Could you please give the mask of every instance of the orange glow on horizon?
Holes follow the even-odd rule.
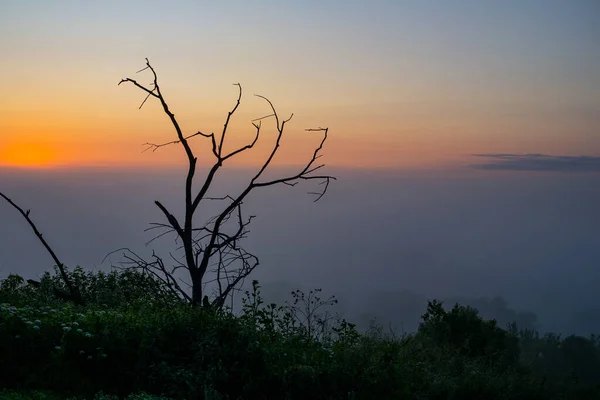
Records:
[[[135,140],[109,142],[103,141],[94,143],[93,137],[81,142],[49,141],[36,141],[30,138],[26,141],[20,141],[16,138],[5,144],[0,144],[0,167],[9,167],[37,169],[101,167],[122,168],[156,168],[187,167],[187,158],[179,144],[164,147],[155,152],[149,151],[143,152],[144,147]],[[358,140],[354,138],[340,137],[331,133],[315,165],[323,163],[331,167],[376,168],[404,168],[417,169],[435,164],[434,160],[447,160],[452,158],[452,152],[441,149],[428,149],[420,143],[407,140],[389,141],[385,147],[378,140]],[[306,165],[320,139],[315,135],[301,137],[291,132],[290,140],[284,140],[276,156],[271,163],[271,167],[280,167]],[[274,135],[267,135],[257,146],[227,161],[223,166],[232,168],[259,167],[265,161],[273,145]],[[198,159],[198,166],[211,166],[215,161],[207,142],[198,140],[192,143],[192,148]],[[246,144],[244,139],[231,136],[227,152]]]
[[[0,165],[5,166],[28,168],[47,168],[55,166],[59,160],[59,156],[53,146],[47,144],[31,141],[29,142],[15,142],[9,143],[0,147]]]
[[[130,119],[107,120],[93,115],[77,117],[69,121],[63,112],[52,115],[41,112],[36,113],[24,111],[14,113],[4,122],[7,130],[0,142],[0,166],[23,168],[77,168],[94,167],[127,168],[154,168],[187,167],[187,158],[179,143],[144,152],[146,142],[165,143],[176,139],[175,133],[164,116],[152,111]],[[427,132],[419,129],[398,131],[390,130],[389,126],[374,126],[373,130],[364,132],[353,120],[347,121],[342,116],[333,115],[328,138],[315,165],[323,163],[332,167],[371,168],[402,168],[417,169],[433,166],[451,160],[456,153],[463,153],[468,147],[467,143],[456,144],[454,149],[437,144]],[[309,118],[300,115],[294,125],[286,129],[276,156],[271,163],[272,167],[306,165],[323,135],[318,132],[306,132],[302,127],[311,125]],[[258,167],[266,160],[275,143],[276,132],[272,124],[266,124],[255,147],[228,160],[224,167]],[[225,154],[251,142],[255,133],[247,128],[248,123],[246,114],[231,123],[231,130],[227,135],[224,148]],[[215,161],[211,148],[210,140],[197,137],[189,142],[198,158],[198,165],[211,166]],[[196,125],[205,125],[208,132],[215,131],[220,138],[219,126],[223,121],[210,113],[198,122],[188,116],[181,118],[185,127]],[[420,138],[418,132],[426,132]]]

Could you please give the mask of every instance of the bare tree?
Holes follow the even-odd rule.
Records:
[[[240,104],[242,96],[242,86],[238,83],[234,84],[240,90],[234,108],[228,112],[221,134],[197,132],[186,136],[162,94],[156,72],[146,57],[146,66],[137,73],[150,70],[153,80],[149,88],[130,78],[122,79],[118,84],[129,83],[142,90],[147,95],[139,107],[140,109],[150,97],[157,99],[172,125],[176,134],[175,140],[159,144],[147,143],[147,149],[157,150],[168,145],[180,144],[187,157],[188,167],[185,183],[185,214],[181,222],[159,201],[154,201],[168,222],[153,224],[152,229],[165,229],[156,238],[174,232],[181,243],[184,255],[181,260],[170,254],[175,265],[168,270],[163,260],[153,253],[153,261],[147,262],[128,249],[123,249],[127,266],[150,272],[164,281],[173,290],[196,306],[202,305],[220,308],[226,299],[259,264],[258,258],[243,249],[239,243],[246,235],[253,216],[244,217],[242,208],[244,200],[256,189],[279,185],[295,186],[300,181],[317,180],[322,187],[321,191],[309,193],[316,196],[315,202],[322,198],[334,176],[314,174],[325,165],[316,163],[328,135],[328,128],[305,129],[306,131],[322,133],[322,138],[308,162],[295,173],[275,179],[266,179],[263,175],[277,153],[286,125],[293,118],[282,119],[269,99],[260,95],[254,95],[266,102],[271,110],[269,114],[251,121],[255,132],[254,139],[248,144],[228,153],[223,149],[230,121]],[[260,137],[263,120],[274,119],[277,134],[274,144],[267,158],[240,193],[219,198],[209,197],[208,193],[220,168],[231,158],[254,147]],[[210,140],[214,161],[198,191],[194,193],[193,186],[197,164],[197,158],[189,144],[189,139],[200,137]],[[203,226],[194,227],[194,216],[202,203],[211,200],[222,201],[223,209]],[[189,296],[173,274],[180,268],[188,271],[191,282],[191,296]],[[215,276],[212,282],[216,287],[216,293],[211,300],[203,293],[207,272],[213,272]]]
[[[50,255],[58,268],[62,279],[68,291],[67,293],[55,287],[54,292],[55,296],[64,300],[72,302],[78,305],[83,305],[83,300],[79,288],[75,286],[69,277],[65,266],[59,259],[56,254],[47,242],[31,218],[29,209],[25,211],[10,198],[0,191],[0,196],[5,200],[23,216],[28,223],[39,240]],[[32,280],[27,280],[28,283],[35,287],[39,287],[39,282]]]

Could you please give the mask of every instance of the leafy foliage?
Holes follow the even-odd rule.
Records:
[[[389,398],[416,399],[529,399],[600,398],[600,348],[598,338],[540,336],[533,330],[501,329],[495,322],[482,319],[474,308],[457,305],[447,311],[437,300],[429,303],[418,332],[414,335],[398,338],[375,325],[365,334],[359,333],[354,325],[327,311],[335,301],[334,297],[322,299],[318,289],[306,293],[295,291],[294,301],[281,305],[263,303],[258,282],[246,294],[240,316],[229,311],[193,308],[165,295],[160,283],[135,271],[87,272],[77,268],[70,275],[81,287],[86,300],[86,307],[63,303],[52,296],[51,285],[58,283],[57,277],[46,273],[36,288],[27,284],[23,278],[13,274],[0,282],[0,365],[11,365],[0,377],[0,386],[9,390],[1,396],[17,400],[28,398],[83,398],[103,400],[120,398],[145,399],[171,398],[176,399],[372,399]]]
[[[507,367],[514,364],[518,360],[519,354],[518,338],[498,327],[495,320],[485,321],[479,317],[477,310],[471,307],[456,304],[448,313],[439,301],[428,302],[427,312],[422,316],[423,321],[419,328],[419,333],[427,338],[433,345],[446,347],[457,351],[462,356],[470,358],[481,358],[496,365],[501,365]]]
[[[169,307],[173,305],[183,304],[181,299],[165,288],[163,284],[148,274],[132,270],[113,270],[109,272],[97,271],[85,271],[79,266],[70,271],[65,267],[68,276],[81,293],[83,299],[88,307],[129,308],[134,307]],[[4,301],[16,305],[44,306],[53,305],[61,305],[65,302],[56,298],[53,289],[66,290],[64,282],[56,268],[54,275],[46,271],[37,284],[33,285],[20,276],[11,274],[0,283],[0,291]]]

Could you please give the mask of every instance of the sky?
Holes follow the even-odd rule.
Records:
[[[600,5],[594,0],[463,1],[234,1],[218,2],[196,1],[1,1],[0,6],[0,83],[4,94],[0,99],[0,165],[25,167],[179,165],[183,160],[175,147],[151,154],[141,152],[143,143],[172,140],[174,133],[156,101],[137,110],[145,95],[132,85],[116,86],[121,78],[131,77],[149,85],[150,75],[138,72],[148,57],[158,73],[164,95],[187,133],[219,131],[237,96],[235,82],[244,85],[242,104],[231,126],[230,148],[246,143],[254,134],[249,120],[268,114],[267,104],[252,95],[261,93],[273,101],[281,115],[295,114],[286,137],[290,150],[275,161],[280,164],[298,164],[318,139],[303,129],[327,125],[332,131],[326,148],[327,164],[346,167],[443,168],[469,163],[470,154],[506,153],[513,154],[539,153],[554,156],[600,156]],[[233,164],[255,165],[262,155],[260,147],[252,154],[233,160]]]
[[[247,201],[248,213],[257,213],[246,246],[262,260],[255,278],[284,286],[324,287],[345,294],[354,304],[408,289],[421,299],[442,296],[502,296],[513,309],[537,313],[544,328],[567,332],[600,329],[585,323],[600,315],[598,288],[600,257],[600,4],[597,0],[416,1],[68,1],[0,1],[0,190],[28,210],[67,265],[106,269],[119,259],[101,261],[107,253],[124,245],[149,256],[153,248],[165,255],[175,246],[167,239],[146,247],[148,222],[162,222],[153,200],[159,200],[180,217],[186,159],[179,145],[143,152],[145,143],[164,143],[177,138],[158,102],[151,98],[138,110],[146,95],[134,85],[117,83],[128,76],[148,86],[153,78],[144,69],[146,56],[157,72],[162,93],[186,134],[219,132],[238,95],[236,83],[243,85],[242,102],[230,122],[225,149],[233,150],[253,140],[252,120],[271,113],[267,103],[253,94],[269,97],[283,119],[292,114],[271,172],[277,175],[306,162],[322,136],[305,128],[329,127],[329,136],[322,152],[327,171],[338,178],[318,203],[304,193],[312,189],[308,183],[297,188],[278,187],[256,193]],[[0,200],[0,278],[11,272],[34,278],[53,265],[19,213]],[[220,194],[235,193],[265,157],[275,137],[274,120],[266,118],[262,138],[255,148],[227,162],[214,185]],[[200,179],[212,161],[209,142],[197,136],[192,143],[198,158]]]

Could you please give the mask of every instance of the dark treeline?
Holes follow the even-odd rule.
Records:
[[[476,308],[483,319],[495,319],[500,327],[506,328],[509,324],[516,323],[520,329],[534,329],[544,333],[548,330],[541,329],[538,315],[534,312],[526,310],[518,310],[513,307],[501,296],[445,296],[432,296],[428,297],[408,290],[384,290],[380,292],[373,292],[368,294],[343,291],[336,294],[339,303],[336,307],[337,311],[357,324],[358,329],[367,329],[373,321],[395,331],[399,334],[416,332],[418,328],[423,309],[432,298],[439,298],[443,303],[445,307],[451,307],[456,303]],[[569,333],[587,336],[600,333],[600,308],[591,305],[582,305],[583,311],[572,313],[568,319]],[[268,282],[263,284],[263,296],[267,302],[272,301],[278,303],[291,300],[291,293],[294,289],[294,285],[290,282]]]

